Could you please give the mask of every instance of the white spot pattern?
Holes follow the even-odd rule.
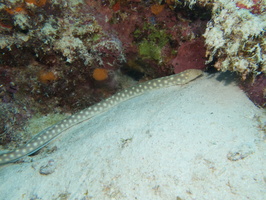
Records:
[[[150,90],[169,86],[173,85],[184,84],[196,78],[202,74],[202,71],[193,69],[187,70],[178,74],[173,75],[152,80],[130,88],[120,92],[113,96],[95,105],[77,113],[71,116],[43,131],[38,134],[24,146],[20,147],[14,151],[6,153],[0,155],[0,165],[16,161],[22,157],[29,155],[35,152],[46,145],[61,133],[66,130],[73,126],[78,124],[85,120],[89,119],[96,115],[108,110],[118,104],[129,99],[139,95],[145,92]]]

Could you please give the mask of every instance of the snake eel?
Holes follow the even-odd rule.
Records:
[[[202,70],[190,69],[180,73],[144,82],[130,88],[123,90],[108,98],[71,116],[42,131],[35,136],[25,145],[20,147],[13,151],[1,154],[0,157],[0,165],[6,164],[17,160],[23,157],[31,154],[35,152],[45,146],[64,131],[68,129],[73,126],[78,124],[108,110],[118,104],[129,99],[137,96],[154,89],[162,88],[174,85],[180,85],[185,84],[198,77],[202,74]]]

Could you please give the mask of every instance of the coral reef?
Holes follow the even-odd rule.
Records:
[[[266,1],[260,0],[218,0],[214,1],[200,0],[184,0],[191,7],[197,5],[208,8],[212,10],[212,15],[211,20],[207,23],[207,28],[204,34],[207,51],[206,52],[208,59],[206,63],[213,65],[218,70],[225,71],[229,70],[238,73],[242,79],[242,83],[240,80],[240,86],[247,94],[254,103],[259,106],[265,107],[266,98],[265,93],[266,84],[265,80],[266,66],[266,42],[265,38],[266,22]]]
[[[127,62],[121,67],[126,71],[130,71],[129,75],[136,74],[140,75],[141,74],[149,78],[155,78],[159,76],[164,76],[174,72],[171,61],[175,58],[179,46],[183,43],[202,36],[206,27],[207,22],[210,18],[210,11],[202,9],[196,6],[192,13],[183,3],[177,9],[174,2],[170,1],[166,2],[152,1],[147,1],[143,2],[139,1],[106,1],[102,2],[96,1],[86,1],[86,4],[90,7],[84,7],[84,11],[89,12],[96,16],[99,24],[105,32],[112,32],[121,42],[124,53]],[[192,14],[187,14],[189,12]]]
[[[27,124],[27,120],[31,118],[33,115],[40,114],[75,112],[97,102],[113,93],[119,87],[115,85],[109,90],[107,94],[103,94],[94,88],[93,69],[100,67],[113,67],[112,70],[118,70],[119,64],[124,60],[121,44],[113,35],[103,32],[94,17],[89,13],[79,13],[78,10],[82,8],[83,1],[50,1],[18,0],[16,1],[6,1],[0,4],[0,45],[1,99],[0,112],[5,114],[1,115],[1,144],[5,144],[12,141],[17,144],[11,145],[15,147],[20,140],[28,140],[29,133],[24,137],[23,127]]]
[[[91,105],[113,94],[118,90],[129,86],[136,81],[142,81],[180,72],[187,69],[202,69],[213,66],[222,71],[237,71],[243,78],[254,77],[249,83],[249,93],[252,100],[255,88],[260,88],[254,101],[264,105],[262,92],[265,81],[258,81],[265,78],[265,66],[265,1],[255,0],[218,0],[214,1],[198,0],[168,0],[164,1],[158,0],[143,1],[135,0],[107,0],[103,1],[77,0],[7,0],[0,3],[0,96],[1,100],[0,113],[8,112],[8,119],[1,125],[6,131],[5,124],[18,124],[12,128],[21,131],[20,127],[25,126],[27,120],[33,116],[41,114],[45,115],[53,113],[73,113]],[[1,143],[5,144],[13,140],[16,131],[9,132],[3,131],[4,138]],[[203,64],[207,59],[207,65]],[[259,78],[255,77],[260,74]]]
[[[212,8],[212,20],[208,24],[204,37],[206,38],[205,42],[207,47],[208,63],[213,62],[216,69],[223,71],[227,71],[227,70],[236,72],[241,76],[242,80],[240,86],[247,94],[254,103],[259,106],[265,107],[266,97],[265,92],[266,84],[265,80],[266,66],[266,42],[265,38],[266,22],[266,1],[260,0],[236,0],[232,1],[226,0],[218,0],[213,3]]]
[[[206,39],[207,51],[209,58],[208,63],[215,59],[215,67],[220,70],[225,71],[227,70],[239,72],[242,76],[243,80],[250,73],[258,74],[266,72],[265,32],[266,24],[266,17],[265,12],[262,12],[266,7],[265,1],[260,1],[256,0],[250,1],[242,1],[236,0],[234,1],[225,0],[221,1],[218,1],[214,3],[212,11],[212,19],[208,24],[208,26],[204,35]]]

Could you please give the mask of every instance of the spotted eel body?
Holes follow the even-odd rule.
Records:
[[[64,131],[69,128],[91,118],[96,115],[104,112],[108,110],[118,104],[129,99],[142,94],[147,91],[151,90],[165,87],[175,85],[185,84],[198,77],[202,74],[202,70],[191,69],[185,71],[178,74],[151,80],[137,85],[119,92],[112,96],[98,103],[75,114],[46,129],[39,133],[25,145],[20,147],[15,150],[11,152],[5,153],[0,155],[0,165],[8,163],[13,162],[25,156],[33,153],[40,149],[46,145],[52,140]]]

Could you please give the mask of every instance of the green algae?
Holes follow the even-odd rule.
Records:
[[[166,32],[165,30],[157,28],[156,26],[147,23],[146,22],[142,28],[140,28],[136,29],[133,34],[135,39],[138,40],[137,45],[139,49],[139,55],[144,59],[150,59],[154,60],[158,62],[162,61],[162,49],[169,41],[170,37]]]
[[[139,53],[143,58],[147,58],[156,60],[157,61],[161,60],[161,48],[158,46],[153,42],[152,42],[145,40],[140,43],[138,47],[139,47]]]

